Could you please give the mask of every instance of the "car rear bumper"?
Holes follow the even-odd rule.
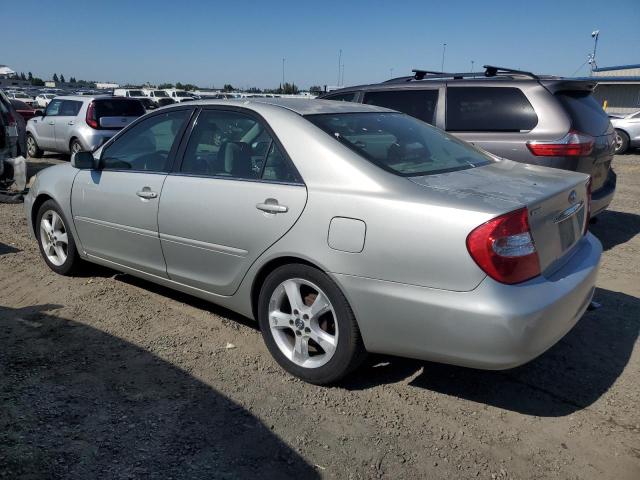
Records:
[[[603,186],[592,194],[591,207],[591,216],[594,217],[606,209],[613,199],[615,193],[617,181],[617,174],[610,168],[607,179]]]
[[[602,247],[599,241],[589,233],[576,247],[569,261],[549,278],[539,277],[518,285],[503,285],[487,277],[474,291],[460,292],[440,290],[341,274],[332,274],[347,296],[356,315],[366,348],[371,352],[403,356],[484,369],[506,369],[528,362],[544,352],[559,340],[576,324],[587,308],[593,296]]]

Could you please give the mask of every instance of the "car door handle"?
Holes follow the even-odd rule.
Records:
[[[68,125],[74,125],[74,121],[70,121],[69,120]]]
[[[136,195],[144,199],[153,199],[158,197],[157,193],[152,191],[143,189],[143,190],[136,192]]]
[[[50,125],[55,125],[55,121],[51,121],[47,123]]]
[[[272,198],[269,198],[264,201],[264,203],[260,203],[256,204],[256,209],[269,213],[285,213],[288,211],[288,207],[284,205],[280,205],[277,200]]]

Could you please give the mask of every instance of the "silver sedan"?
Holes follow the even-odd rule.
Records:
[[[611,115],[611,122],[615,129],[616,138],[615,139],[615,154],[624,154],[629,148],[640,147],[640,111],[625,116]]]
[[[25,202],[27,217],[46,264],[58,274],[71,274],[82,261],[100,264],[200,297],[257,320],[269,351],[283,368],[306,381],[321,384],[335,382],[358,366],[368,351],[489,369],[505,369],[527,362],[555,344],[579,319],[592,299],[602,245],[587,231],[591,183],[587,175],[498,159],[414,118],[383,108],[344,102],[280,99],[196,101],[167,107],[141,117],[93,153],[75,153],[70,164],[54,166],[40,172]]]

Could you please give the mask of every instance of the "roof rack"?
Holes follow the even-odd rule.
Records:
[[[411,71],[415,74],[413,78],[416,80],[422,80],[427,75],[445,75],[445,72],[433,71],[418,69],[414,69]]]
[[[493,77],[497,76],[502,73],[520,75],[528,77],[534,79],[538,80],[540,78],[531,72],[490,65],[482,65],[485,70],[484,75],[487,77]]]

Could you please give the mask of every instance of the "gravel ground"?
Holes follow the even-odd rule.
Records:
[[[640,155],[624,155],[613,160],[619,181],[615,202],[592,229],[606,247],[596,297],[603,307],[587,314],[560,343],[530,364],[506,372],[486,372],[410,360],[375,356],[339,386],[324,388],[308,385],[285,374],[270,357],[254,324],[224,309],[116,272],[96,267],[78,278],[61,277],[48,270],[40,257],[34,240],[29,237],[21,205],[0,205],[0,478],[157,478],[168,479],[191,478],[572,478],[640,479],[640,254]],[[30,165],[31,171],[61,161],[52,156]]]

